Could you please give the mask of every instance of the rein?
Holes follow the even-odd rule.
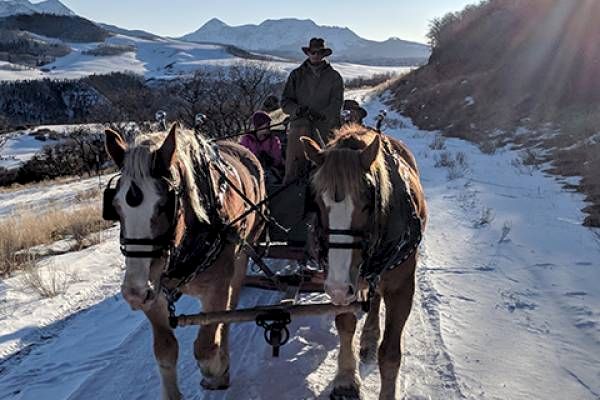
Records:
[[[291,121],[293,121],[288,118],[285,119],[285,120],[280,123],[271,125],[258,129],[254,129],[249,131],[245,131],[240,133],[225,135],[215,138],[209,139],[209,142],[214,143],[214,142],[233,138],[246,135],[247,134],[255,134],[261,130],[266,129],[270,129],[281,126],[287,126]]]

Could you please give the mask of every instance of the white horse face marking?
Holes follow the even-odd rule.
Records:
[[[328,272],[325,284],[325,291],[330,297],[333,303],[337,305],[348,305],[356,299],[357,274],[356,270],[358,266],[354,256],[358,250],[352,249],[328,249]],[[327,210],[329,225],[329,229],[334,229],[347,230],[352,229],[352,222],[355,206],[351,196],[345,196],[344,200],[340,202],[334,201],[327,191],[322,196],[323,202]],[[354,237],[349,235],[335,234],[329,234],[329,242],[342,243],[353,243]]]
[[[123,176],[113,203],[119,212],[122,232],[123,236],[130,239],[152,239],[164,233],[167,228],[158,225],[165,225],[165,221],[157,219],[159,206],[165,203],[165,199],[160,193],[154,179],[146,179],[135,183],[128,176]],[[163,264],[162,259],[142,258],[125,257],[126,271],[121,290],[125,299],[133,309],[143,309],[152,304],[157,294],[158,281]],[[143,245],[128,245],[128,251],[147,251],[149,246]]]

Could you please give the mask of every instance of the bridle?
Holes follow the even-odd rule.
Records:
[[[174,235],[181,204],[181,187],[171,187],[168,192],[168,199],[166,205],[162,207],[167,209],[167,214],[170,208],[173,216],[169,227],[166,232],[156,237],[150,238],[130,238],[123,235],[123,230],[121,230],[120,237],[120,251],[125,257],[134,258],[157,258],[166,256],[170,253],[174,246]],[[113,203],[115,197],[119,189],[120,178],[121,173],[112,177],[109,181],[103,195],[103,218],[108,221],[120,221],[119,215],[116,210]],[[136,248],[142,246],[151,248],[144,250]],[[129,248],[129,246],[136,246],[135,250]],[[118,182],[113,186],[115,180]]]
[[[196,174],[205,174],[199,179],[204,188],[200,191],[204,196],[205,208],[208,214],[208,221],[197,223],[193,228],[187,227],[179,244],[175,244],[175,232],[180,215],[184,190],[185,180],[180,178],[180,184],[174,187],[170,184],[169,199],[165,208],[172,209],[173,215],[169,229],[165,233],[153,238],[129,238],[124,236],[121,229],[120,244],[121,252],[124,256],[134,258],[151,258],[166,257],[166,263],[161,278],[162,288],[170,300],[180,296],[179,288],[192,280],[198,274],[213,264],[220,254],[226,243],[234,243],[242,240],[240,234],[234,229],[235,225],[241,223],[246,230],[243,220],[249,215],[256,212],[268,221],[272,220],[259,210],[264,201],[254,205],[227,175],[227,171],[235,171],[220,155],[215,143],[203,141],[196,131],[196,138],[202,148],[200,155],[194,162],[194,170]],[[219,198],[221,190],[231,189],[241,197],[247,205],[245,211],[230,221],[223,218],[219,211],[223,207]],[[103,217],[111,221],[120,221],[119,216],[113,204],[118,188],[118,184],[114,188],[112,182],[120,175],[116,175],[109,182],[104,193]],[[129,246],[149,246],[147,250],[130,249]],[[217,172],[217,181],[213,177],[213,171]],[[169,180],[165,178],[169,185]]]
[[[368,237],[367,233],[361,230],[343,229],[331,229],[327,228],[324,232],[329,238],[331,235],[338,236],[345,236],[355,238],[364,239]],[[364,250],[364,244],[359,241],[345,242],[334,242],[328,239],[327,244],[328,249],[357,249]]]
[[[369,218],[373,220],[372,229],[357,230],[353,229],[331,229],[323,225],[321,219],[317,219],[320,240],[319,263],[328,268],[327,249],[338,249],[361,250],[362,259],[359,268],[359,274],[368,281],[371,288],[375,286],[379,280],[380,276],[384,271],[393,269],[404,262],[417,250],[422,238],[422,227],[421,220],[414,206],[409,188],[403,193],[403,201],[411,207],[406,216],[406,231],[402,236],[393,241],[383,242],[385,222],[377,212],[382,209],[381,193],[378,189],[378,183],[369,184],[371,197],[367,203],[367,208],[369,212]],[[331,235],[349,236],[353,238],[353,242],[342,242],[331,240]]]

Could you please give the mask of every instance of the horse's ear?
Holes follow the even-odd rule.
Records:
[[[171,128],[161,147],[157,150],[157,154],[159,159],[163,164],[164,166],[168,168],[173,165],[175,161],[176,151],[176,147],[177,139],[176,139],[178,127],[178,123],[174,123]]]
[[[300,139],[303,145],[305,157],[312,162],[318,166],[322,165],[324,161],[324,157],[320,147],[318,143],[317,143],[312,139],[303,135]]]
[[[375,162],[380,151],[381,143],[380,135],[376,135],[374,140],[366,148],[362,150],[360,155],[361,165],[366,169],[370,169],[372,164]]]
[[[119,133],[111,129],[105,129],[105,145],[107,152],[119,168],[121,168],[123,164],[124,158],[125,153],[128,147],[127,143]]]

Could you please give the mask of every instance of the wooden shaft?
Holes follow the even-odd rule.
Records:
[[[261,306],[251,308],[226,311],[202,313],[191,315],[181,315],[177,316],[177,326],[181,327],[192,325],[205,325],[217,323],[227,323],[252,322],[256,320],[257,316],[272,311],[287,311],[292,317],[331,314],[353,313],[362,310],[362,305],[358,301],[346,306],[337,306],[330,303],[310,304],[299,304],[287,306],[283,305]]]

